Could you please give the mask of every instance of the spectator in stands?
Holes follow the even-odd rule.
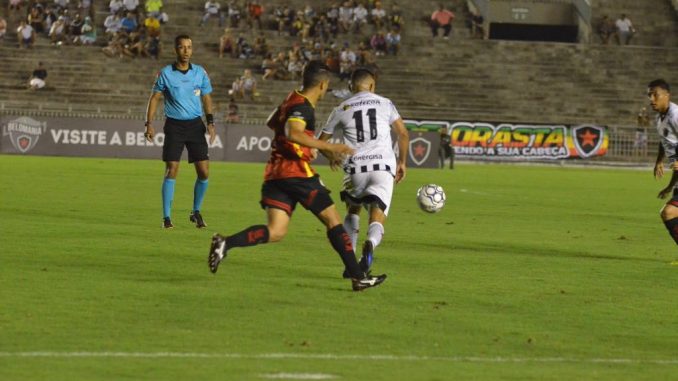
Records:
[[[243,97],[248,95],[253,102],[258,95],[259,95],[257,91],[257,82],[252,73],[251,69],[245,69],[242,78],[241,76],[241,81],[242,85],[241,89]]]
[[[382,30],[385,25],[386,15],[386,11],[383,9],[380,1],[376,1],[373,8],[370,13],[371,15],[371,19],[374,24],[376,30]]]
[[[92,5],[93,0],[79,0],[78,5],[78,9],[81,14],[89,16],[92,19],[94,19],[95,15],[93,4]]]
[[[0,41],[3,40],[6,34],[7,30],[7,23],[5,19],[0,16]]]
[[[161,0],[145,0],[145,7],[146,15],[154,17],[159,20],[162,12],[163,5],[163,1]]]
[[[287,5],[283,6],[280,6],[280,5],[275,8],[273,13],[276,21],[278,36],[281,36],[285,26],[285,11],[288,7]]]
[[[123,54],[131,58],[138,57],[145,57],[148,55],[145,47],[145,43],[142,35],[139,31],[135,31],[131,33],[130,32],[127,43],[124,47]]]
[[[351,30],[353,21],[353,9],[351,1],[345,1],[339,9],[339,25],[342,32],[346,33]]]
[[[67,26],[65,20],[63,16],[59,16],[57,20],[52,25],[49,32],[49,36],[52,44],[59,46],[66,42],[66,38]]]
[[[121,27],[125,32],[129,34],[136,30],[138,26],[137,21],[133,13],[131,12],[127,12],[126,16],[120,21]]]
[[[57,13],[59,13],[67,9],[69,5],[70,0],[54,0],[54,4],[57,11]]]
[[[242,99],[242,89],[241,91],[242,85],[241,79],[240,77],[236,77],[234,81],[232,83],[231,88],[228,93],[233,98]]]
[[[253,50],[250,44],[246,40],[243,34],[241,32],[236,42],[236,53],[238,58],[243,59],[250,59],[253,54]]]
[[[236,55],[235,54],[235,44],[233,38],[231,34],[231,29],[229,28],[224,29],[224,34],[220,37],[219,46],[219,58],[223,58],[224,53],[228,53],[232,56]]]
[[[28,86],[30,90],[36,90],[44,88],[46,84],[47,70],[43,67],[43,63],[39,61],[37,68],[33,70],[29,80]]]
[[[21,9],[24,3],[24,0],[10,0],[8,9],[10,14],[13,10],[17,10],[17,11]]]
[[[291,25],[290,32],[290,36],[301,36],[303,32],[304,27],[304,23],[302,19],[300,17],[296,17],[292,23]]]
[[[45,29],[46,34],[49,34],[52,24],[58,19],[58,15],[54,12],[51,6],[47,6],[45,9],[44,17],[44,21]]]
[[[367,25],[367,20],[368,12],[364,5],[360,2],[353,10],[353,25],[355,32],[360,33],[362,32],[362,26]]]
[[[263,6],[258,3],[260,2],[254,0],[249,4],[248,11],[248,15],[247,22],[250,29],[252,29],[255,22],[259,30],[262,30],[261,20],[264,10]]]
[[[79,13],[76,12],[75,15],[68,28],[70,37],[72,42],[76,43],[80,40],[79,38],[82,33],[82,28],[84,24],[84,21]]]
[[[387,16],[391,29],[396,28],[400,31],[401,31],[405,21],[402,15],[402,12],[397,4],[393,4],[391,12]]]
[[[102,49],[103,53],[110,57],[118,57],[122,58],[124,49],[128,42],[128,37],[126,33],[122,29],[115,33],[113,37],[109,42],[108,46]]]
[[[382,30],[373,35],[370,41],[370,46],[374,51],[376,56],[382,56],[386,54],[387,50],[387,44],[385,36]]]
[[[618,44],[623,45],[628,45],[634,35],[635,35],[636,31],[630,19],[624,14],[622,14],[620,19],[617,19],[615,23],[617,31],[617,40]]]
[[[123,2],[124,10],[129,13],[130,12],[136,15],[139,12],[137,12],[139,5],[139,0],[123,0]]]
[[[288,64],[287,70],[289,74],[291,80],[298,80],[301,76],[301,75],[303,68],[303,64],[299,58],[295,55],[294,55],[290,57]]]
[[[35,32],[33,28],[23,20],[22,20],[17,30],[17,35],[19,46],[19,48],[32,48],[34,44],[35,40]]]
[[[225,120],[226,123],[238,123],[240,122],[240,118],[238,112],[239,112],[239,108],[234,98],[232,97],[231,96],[228,106],[228,113]]]
[[[241,11],[238,5],[235,0],[233,0],[229,3],[228,8],[228,15],[230,22],[230,27],[233,28],[238,28],[239,26],[239,22],[241,18]]]
[[[597,33],[599,36],[603,44],[608,44],[610,39],[616,32],[616,27],[610,18],[606,15],[604,15],[599,22],[596,28]]]
[[[43,10],[42,6],[31,6],[27,19],[29,24],[37,34],[41,34],[45,32],[44,27],[44,17]],[[39,5],[41,3],[35,3]]]
[[[219,3],[217,1],[207,0],[204,6],[204,14],[199,25],[202,26],[212,17],[217,17],[219,20],[219,26],[222,27],[224,22],[224,16],[221,11]]]
[[[94,26],[90,17],[86,16],[83,24],[81,30],[81,35],[75,41],[76,44],[91,45],[95,43],[97,38],[97,34],[96,27]]]
[[[397,55],[400,49],[401,37],[400,33],[399,28],[395,27],[386,35],[387,51],[390,54]]]
[[[144,21],[144,26],[146,31],[146,35],[149,37],[156,37],[160,36],[160,28],[161,26],[160,21],[156,16],[152,15],[148,15],[148,16]]]
[[[262,61],[261,68],[263,74],[262,76],[262,80],[266,80],[270,78],[272,79],[275,74],[276,68],[275,58],[274,60],[272,53],[267,53]]]
[[[475,11],[471,11],[470,18],[470,27],[471,37],[474,38],[485,39],[484,22],[484,18],[479,12]]]
[[[111,14],[105,19],[104,24],[105,32],[107,36],[111,39],[117,32],[121,30],[122,27],[120,15],[116,13],[115,14]]]
[[[274,73],[273,74],[273,78],[279,80],[286,80],[289,78],[289,74],[287,70],[288,64],[287,57],[284,52],[279,52],[277,56],[274,61],[275,65]]]
[[[303,11],[303,15],[305,19],[310,20],[316,17],[316,12],[310,4],[306,3]]]
[[[263,57],[267,55],[269,50],[269,45],[265,35],[262,31],[259,36],[255,39],[254,46],[254,53],[255,55],[259,55]]]
[[[448,39],[452,28],[451,22],[453,21],[455,17],[454,13],[446,9],[443,4],[439,4],[439,9],[433,12],[431,18],[431,26],[432,34],[434,38],[438,36],[438,31],[441,27],[444,32],[444,39]]]
[[[148,38],[145,47],[146,53],[147,51],[148,56],[157,60],[160,54],[161,50],[161,41],[159,36],[154,36],[156,37],[152,37]]]
[[[109,9],[111,14],[117,14],[124,6],[122,0],[111,0],[109,4]]]
[[[342,81],[349,78],[352,72],[357,60],[356,54],[352,51],[347,42],[342,49],[339,59],[340,61],[340,66],[339,77]]]

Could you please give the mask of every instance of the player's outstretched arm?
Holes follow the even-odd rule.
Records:
[[[155,133],[154,129],[152,125],[156,112],[159,103],[162,97],[162,92],[158,92],[154,91],[151,95],[148,102],[146,114],[146,121],[145,125],[146,129],[144,135],[147,141],[152,142],[154,137]]]
[[[654,173],[655,179],[658,179],[662,177],[664,173],[663,162],[665,156],[665,152],[662,144],[660,142],[659,144],[658,153],[654,168]]]
[[[209,143],[213,144],[216,138],[216,132],[214,124],[213,115],[213,104],[211,94],[204,94],[201,98],[203,106],[207,121],[207,128],[209,136]]]
[[[402,119],[400,118],[393,123],[392,126],[396,134],[398,142],[399,155],[397,165],[396,175],[395,179],[396,183],[400,183],[406,176],[406,166],[408,154],[409,142],[409,134],[406,128]]]
[[[320,153],[328,159],[331,170],[334,171],[338,170],[341,166],[342,161],[340,157],[336,157],[333,152],[326,150],[320,150]],[[327,142],[333,135],[323,132],[318,139],[322,141]]]
[[[678,182],[678,171],[673,170],[671,179],[668,185],[658,193],[658,198],[663,199],[667,198],[673,191],[675,187]]]
[[[344,155],[353,155],[354,150],[343,144],[333,144],[326,141],[323,141],[310,136],[305,133],[305,124],[296,120],[288,120],[286,127],[287,137],[289,141],[311,148],[315,148],[321,151],[329,151],[335,154]]]

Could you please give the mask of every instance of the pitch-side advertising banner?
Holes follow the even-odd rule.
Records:
[[[155,123],[156,135],[152,142],[147,142],[143,135],[144,129],[143,122],[136,120],[68,118],[55,118],[6,116],[0,118],[2,138],[0,142],[0,152],[9,154],[96,157],[137,158],[161,159],[162,147],[164,140],[161,120]],[[229,125],[217,125],[217,137],[214,143],[210,145],[210,159],[221,161],[266,162],[269,157],[273,133],[268,127],[253,125]],[[407,165],[414,167],[436,167],[439,144],[439,133],[432,131],[411,131]],[[326,163],[323,158],[318,158],[318,164]],[[340,136],[334,141],[341,141]]]
[[[519,124],[457,121],[456,122],[440,121],[405,120],[407,128],[412,131],[439,131],[443,127],[451,136],[452,145],[457,156],[462,157],[506,160],[565,159],[579,158],[583,159],[605,155],[608,149],[609,137],[606,127],[589,124],[571,125]]]

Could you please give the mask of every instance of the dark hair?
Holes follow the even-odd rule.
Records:
[[[652,81],[648,84],[648,88],[653,88],[658,87],[670,92],[670,85],[663,79],[657,79]]]
[[[330,78],[330,72],[329,67],[322,62],[317,60],[313,60],[306,64],[303,70],[303,85],[304,89],[313,87]]]
[[[175,48],[179,46],[180,45],[180,41],[186,39],[191,39],[189,35],[185,34],[182,34],[175,37],[175,45],[174,43]]]
[[[377,77],[377,72],[376,68],[367,66],[363,67],[359,67],[354,70],[351,75],[350,80],[351,84],[354,86],[359,83],[368,78],[371,77],[376,81]]]

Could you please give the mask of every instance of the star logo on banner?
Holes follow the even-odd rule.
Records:
[[[581,146],[583,147],[588,146],[595,147],[595,140],[599,137],[595,134],[591,133],[591,131],[587,130],[582,134],[577,135],[581,140]]]
[[[418,144],[413,147],[415,157],[423,157],[425,154],[427,150],[427,148],[425,145],[421,144]]]

